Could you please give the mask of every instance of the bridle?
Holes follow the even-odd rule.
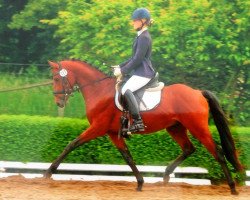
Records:
[[[95,83],[100,82],[106,79],[113,78],[109,76],[107,76],[101,79],[96,80],[86,84],[80,86],[78,85],[77,84],[72,86],[69,81],[67,77],[68,73],[68,71],[64,68],[62,66],[60,62],[58,63],[59,69],[59,71],[57,73],[53,74],[53,77],[59,75],[62,79],[62,88],[64,89],[57,91],[53,91],[53,94],[56,95],[60,94],[64,95],[64,97],[60,99],[65,100],[66,100],[66,97],[71,96],[73,96],[73,93],[80,90],[80,89],[85,87],[88,86],[93,85]]]
[[[68,72],[66,69],[62,68],[62,66],[60,62],[58,63],[59,69],[59,71],[57,73],[53,74],[53,78],[54,77],[58,75],[61,77],[62,81],[62,88],[64,89],[57,91],[53,91],[54,96],[55,95],[62,94],[65,96],[64,100],[65,99],[67,95],[68,96],[72,95],[75,91],[76,91],[78,90],[71,86],[71,85],[67,78]]]

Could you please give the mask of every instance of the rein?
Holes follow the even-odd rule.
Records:
[[[66,96],[64,97],[73,95],[74,92],[78,91],[82,88],[89,86],[102,81],[110,78],[113,78],[108,76],[101,79],[96,80],[86,84],[80,86],[78,85],[71,86],[70,82],[68,81],[67,76],[68,73],[66,69],[62,68],[60,61],[59,64],[59,72],[55,74],[53,74],[53,77],[59,74],[62,79],[62,84],[63,90],[57,91],[53,91],[53,95],[62,94]]]

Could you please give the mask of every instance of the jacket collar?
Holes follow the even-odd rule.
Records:
[[[149,28],[145,27],[144,28],[137,32],[137,36],[140,36],[144,31],[148,29]]]

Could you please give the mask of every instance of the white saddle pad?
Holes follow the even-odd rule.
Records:
[[[147,111],[152,109],[156,107],[157,107],[160,102],[161,98],[161,92],[164,86],[164,83],[162,82],[160,82],[158,87],[154,88],[150,88],[146,89],[143,95],[139,104],[139,107],[140,111]],[[122,105],[120,103],[118,97],[119,99],[119,93],[120,92],[116,91],[115,98],[115,103],[119,110],[120,108],[121,112],[123,109]]]

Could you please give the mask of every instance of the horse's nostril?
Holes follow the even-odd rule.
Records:
[[[63,108],[65,106],[64,102],[59,102],[61,101],[57,102],[56,101],[56,105],[61,108]]]

